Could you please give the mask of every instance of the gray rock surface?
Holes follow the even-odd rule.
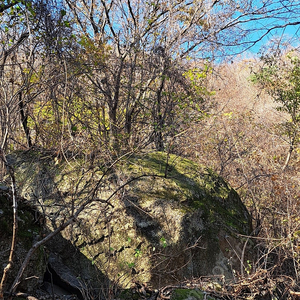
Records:
[[[85,294],[87,294],[88,290],[83,281],[82,281],[65,265],[64,264],[61,259],[57,254],[50,253],[48,261],[48,271],[50,282],[56,282],[58,286],[63,287],[66,291],[71,292],[79,297],[83,299]]]
[[[94,268],[106,276],[110,281],[124,287],[129,287],[133,281],[146,282],[156,288],[172,283],[176,283],[189,278],[211,275],[224,279],[230,279],[234,276],[233,271],[239,273],[246,268],[240,258],[251,259],[251,244],[242,256],[245,240],[238,234],[247,235],[251,234],[251,218],[236,192],[219,177],[207,168],[199,166],[188,160],[172,155],[168,156],[164,153],[155,152],[143,155],[133,156],[118,162],[104,178],[100,162],[92,168],[80,160],[61,163],[57,165],[52,157],[38,153],[17,154],[12,160],[17,170],[17,179],[22,195],[39,205],[41,212],[47,213],[48,219],[47,225],[51,230],[58,226],[86,201],[90,201],[78,218],[76,223],[66,229],[62,234],[63,238],[77,248],[84,257],[83,264],[60,252],[63,262],[77,274],[83,271],[86,282],[96,285],[104,279],[97,279],[87,271]]]

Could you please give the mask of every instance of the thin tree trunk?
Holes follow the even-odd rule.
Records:
[[[294,147],[295,146],[291,145],[289,151],[287,155],[286,160],[283,167],[282,168],[282,172],[284,172],[290,161],[292,153],[294,149]]]
[[[20,90],[19,95],[19,106],[20,110],[21,120],[26,137],[27,141],[27,144],[30,149],[32,147],[32,143],[31,139],[30,132],[28,125],[28,115],[25,113],[24,108],[24,104],[22,98],[22,93]]]
[[[124,58],[122,58],[121,62],[116,78],[114,96],[112,100],[109,104],[109,115],[110,121],[111,145],[114,150],[118,153],[119,153],[120,147],[119,139],[118,135],[120,132],[117,122],[117,114],[119,106],[119,102],[121,83],[121,75],[123,71],[124,62]]]
[[[160,151],[164,151],[163,132],[162,134],[164,122],[161,109],[162,93],[164,86],[165,81],[164,74],[161,76],[163,76],[161,84],[159,89],[157,92],[156,102],[154,110],[155,111],[154,116],[155,121],[154,136],[154,141],[156,149],[156,150]]]
[[[9,256],[8,263],[5,268],[4,268],[0,285],[0,299],[4,299],[4,286],[9,272],[13,265],[13,258],[16,246],[16,240],[18,228],[18,206],[16,194],[16,184],[15,180],[14,171],[12,167],[8,165],[7,160],[5,154],[3,150],[1,150],[1,157],[5,164],[9,172],[10,178],[11,176],[12,185],[13,215],[13,230],[12,239]]]

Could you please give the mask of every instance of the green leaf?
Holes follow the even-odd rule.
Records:
[[[130,269],[131,268],[135,267],[135,263],[127,263],[127,265]]]
[[[64,21],[64,25],[67,27],[70,27],[70,25],[69,21]]]
[[[167,243],[165,238],[163,236],[160,240],[162,243],[163,248],[166,248],[167,247]]]

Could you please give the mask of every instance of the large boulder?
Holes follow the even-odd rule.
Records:
[[[108,168],[100,162],[94,161],[92,166],[84,162],[83,158],[59,162],[53,156],[36,153],[19,153],[10,157],[10,162],[15,166],[18,184],[21,195],[40,206],[40,210],[49,217],[48,227],[52,230],[71,215],[85,202],[85,208],[75,223],[62,233],[63,237],[71,242],[90,261],[90,265],[95,267],[108,277],[110,281],[124,287],[130,286],[132,282],[146,282],[156,288],[200,276],[214,276],[222,279],[232,279],[235,273],[248,272],[246,261],[251,259],[250,243],[246,243],[245,236],[252,234],[251,219],[247,210],[234,190],[212,171],[189,160],[173,155],[157,152],[129,156],[116,162],[112,168]],[[78,262],[73,262],[67,255],[61,259],[78,274],[83,271]],[[93,285],[97,280],[91,278]]]

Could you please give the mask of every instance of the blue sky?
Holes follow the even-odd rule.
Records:
[[[263,2],[267,3],[268,12],[265,17],[245,25],[250,32],[249,39],[256,40],[260,38],[262,39],[250,49],[246,52],[253,54],[258,54],[263,48],[267,48],[279,42],[281,48],[289,45],[293,47],[299,47],[300,24],[284,26],[287,24],[300,23],[300,0],[264,0],[266,1],[257,1],[257,6],[261,6]],[[269,32],[267,31],[271,28],[275,28]],[[262,37],[266,32],[266,36]],[[272,14],[272,9],[275,12]]]
[[[291,25],[293,26],[289,26],[271,31],[268,35],[264,36],[261,40],[247,51],[248,52],[252,54],[256,54],[259,55],[260,51],[264,49],[265,48],[271,48],[273,43],[273,45],[278,42],[280,43],[280,47],[288,47],[289,45],[293,47],[299,47],[300,42],[299,41],[300,25],[295,25],[297,26]],[[258,33],[253,33],[252,36],[255,39],[260,38],[261,35]]]

